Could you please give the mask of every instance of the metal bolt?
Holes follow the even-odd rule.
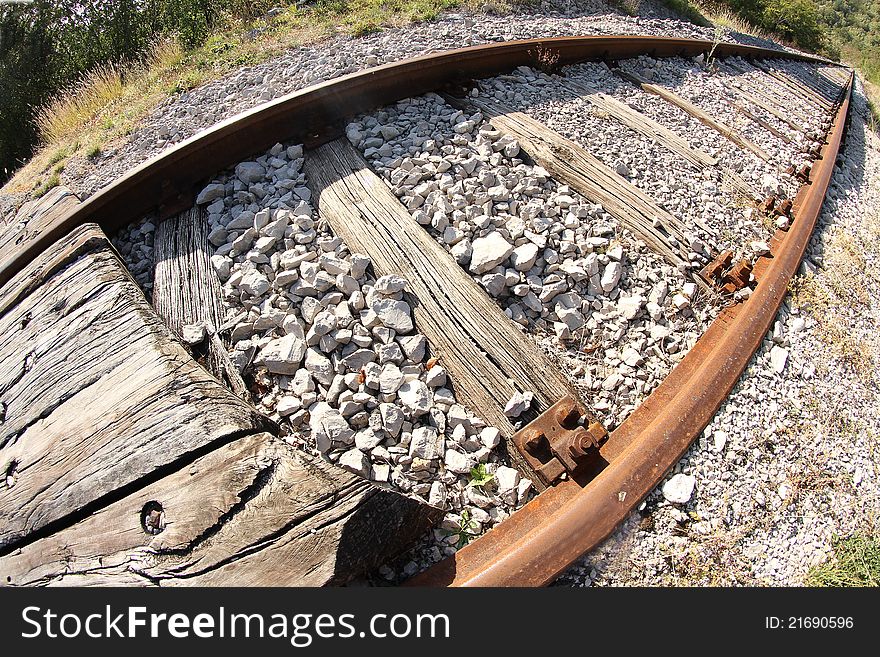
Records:
[[[529,432],[525,438],[523,443],[525,447],[528,451],[533,452],[537,450],[540,445],[542,440],[544,436],[541,432],[533,430]]]
[[[589,433],[582,429],[578,429],[570,439],[569,452],[572,458],[576,460],[579,460],[588,454],[589,450],[593,447],[593,442]]]

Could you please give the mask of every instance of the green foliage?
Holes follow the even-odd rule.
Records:
[[[880,587],[880,541],[878,537],[864,534],[856,534],[848,538],[836,542],[834,546],[834,557],[827,562],[810,570],[805,580],[806,586],[831,587]]]
[[[46,181],[46,182],[37,188],[33,193],[34,198],[39,198],[52,189],[60,184],[60,170],[55,170]]]
[[[826,50],[830,56],[840,57],[859,67],[866,77],[875,83],[880,83],[880,5],[874,0],[815,0],[819,10],[820,22],[825,25],[829,36]]]
[[[63,148],[55,152],[50,158],[48,162],[48,166],[52,166],[66,159],[70,154],[69,149]]]
[[[700,0],[700,5],[716,13],[730,10],[750,24],[772,34],[777,34],[803,48],[815,51],[834,59],[842,59],[858,67],[868,80],[880,84],[880,4],[875,0]],[[664,0],[664,3],[688,17],[686,10],[682,10],[679,5],[688,4],[688,0]]]
[[[822,45],[822,32],[819,25],[819,15],[815,5],[811,0],[773,0],[764,7],[762,18],[764,25],[783,37],[811,50],[819,50]]]
[[[480,463],[470,470],[470,479],[468,486],[478,487],[482,488],[494,479],[494,475],[486,470],[485,464]]]
[[[28,9],[29,5],[0,5],[0,172],[0,182],[6,179],[21,162],[28,157],[37,136],[34,120],[34,107],[46,99],[48,89],[52,84],[52,74],[41,64],[52,55],[53,39],[46,26],[40,23]]]
[[[100,145],[94,143],[86,152],[86,157],[89,161],[94,162],[102,155],[102,150]]]
[[[465,509],[461,512],[459,524],[456,530],[446,532],[450,536],[457,536],[456,549],[460,549],[467,545],[471,539],[480,535],[476,532],[477,524],[470,517],[469,510]]]
[[[753,25],[768,32],[776,34],[808,50],[819,50],[823,45],[823,31],[820,24],[818,8],[813,0],[711,0],[705,3],[712,9],[730,9]]]
[[[32,3],[0,3],[0,157],[0,183],[6,180],[16,167],[30,156],[39,139],[34,122],[35,110],[81,80],[86,73],[109,63],[119,65],[139,61],[158,38],[175,37],[187,48],[197,48],[217,26],[237,20],[247,20],[264,13],[279,1],[262,0],[36,0]]]

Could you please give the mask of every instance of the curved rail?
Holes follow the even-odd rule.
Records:
[[[666,37],[625,36],[589,36],[523,40],[488,44],[421,56],[357,72],[303,89],[237,115],[199,133],[153,157],[105,187],[51,225],[31,232],[18,244],[16,252],[0,254],[0,286],[37,255],[74,228],[88,222],[99,223],[105,230],[113,231],[157,208],[173,213],[191,206],[199,185],[216,172],[267,149],[279,141],[293,140],[316,146],[342,134],[346,120],[357,114],[404,98],[439,89],[448,84],[493,75],[537,62],[539,47],[557,53],[559,66],[587,60],[623,59],[645,54],[656,56],[694,56],[714,49],[716,56],[770,57],[819,62],[828,61],[808,55],[739,44]]]
[[[827,142],[807,184],[795,201],[795,220],[789,232],[774,239],[772,257],[755,270],[759,284],[748,302],[725,310],[653,394],[613,434],[600,452],[609,464],[586,488],[571,480],[544,492],[496,528],[408,583],[416,585],[544,585],[609,534],[657,484],[708,423],[735,383],[770,326],[815,225],[843,133],[853,76]],[[340,135],[347,118],[372,108],[468,79],[492,75],[536,62],[537,46],[555,50],[561,65],[587,60],[620,59],[645,54],[656,56],[693,56],[714,49],[717,56],[768,57],[823,62],[828,60],[801,54],[737,44],[714,44],[709,41],[659,37],[565,37],[489,44],[415,58],[355,73],[299,91],[227,120],[146,161],[51,224],[26,234],[15,253],[5,255],[0,268],[0,284],[4,283],[36,255],[83,223],[98,222],[109,232],[157,208],[169,210],[192,205],[198,186],[217,171],[287,139],[316,145]]]
[[[761,258],[755,269],[758,285],[747,301],[727,309],[717,318],[684,359],[642,405],[612,433],[601,454],[611,464],[584,488],[571,480],[544,492],[494,529],[407,583],[413,585],[438,586],[542,586],[552,581],[571,564],[606,538],[667,474],[709,422],[729,394],[771,326],[816,225],[844,133],[853,83],[851,74],[845,97],[837,112],[820,159],[814,163],[808,183],[802,187],[794,203],[794,220],[789,232],[777,232],[771,244],[771,256]]]

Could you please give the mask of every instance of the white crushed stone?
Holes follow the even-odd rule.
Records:
[[[500,445],[500,433],[457,402],[442,364],[431,358],[425,337],[417,333],[405,292],[409,281],[396,273],[373,279],[368,256],[351,253],[314,210],[304,173],[302,147],[277,144],[266,153],[215,177],[200,195],[205,202],[211,234],[221,235],[211,262],[221,282],[232,340],[230,356],[251,388],[256,407],[280,423],[291,443],[312,451],[354,473],[446,509],[446,526],[459,525],[464,515],[482,531],[500,522],[531,496],[531,482],[518,479],[514,490],[494,486],[494,473],[505,464],[494,450]],[[433,562],[455,552],[460,536],[439,531],[429,541]],[[472,486],[471,470],[479,466],[489,479],[479,488]]]
[[[607,427],[613,428],[631,412],[685,354],[719,308],[680,271],[648,250],[599,205],[588,202],[567,186],[556,182],[540,167],[524,163],[517,141],[495,129],[480,113],[469,115],[448,105],[434,93],[406,99],[349,123],[346,133],[413,215],[413,220],[424,226],[501,306],[512,320],[520,324],[544,350],[558,360]],[[511,417],[518,417],[531,402],[515,396],[504,411]]]

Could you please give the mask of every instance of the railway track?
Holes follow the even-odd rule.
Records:
[[[611,533],[663,478],[713,417],[766,335],[812,234],[844,134],[853,74],[810,56],[740,45],[654,37],[575,37],[492,44],[426,56],[367,70],[302,90],[219,124],[148,161],[82,203],[60,188],[24,208],[0,233],[0,305],[2,309],[0,462],[7,484],[0,491],[0,575],[6,584],[315,585],[339,583],[378,566],[441,518],[438,509],[352,474],[376,474],[375,464],[352,448],[344,469],[287,445],[283,420],[259,412],[250,397],[271,378],[246,380],[227,342],[236,325],[225,314],[204,205],[223,198],[223,184],[205,187],[219,171],[290,142],[277,168],[302,166],[290,174],[301,209],[311,198],[327,235],[370,257],[372,273],[390,285],[381,318],[362,319],[371,326],[408,334],[415,324],[452,381],[458,400],[500,432],[511,465],[540,492],[509,518],[408,582],[416,586],[544,586]],[[660,384],[610,432],[601,423],[588,395],[511,320],[480,277],[507,260],[511,250],[465,271],[439,226],[412,219],[424,201],[392,171],[394,131],[389,131],[385,153],[344,127],[355,118],[429,91],[458,118],[449,143],[469,132],[498,140],[498,154],[514,140],[512,155],[547,172],[547,178],[600,208],[624,231],[692,285],[677,303],[684,311],[696,294],[715,301],[718,316]],[[720,250],[716,227],[672,213],[652,189],[590,151],[564,121],[549,125],[503,88],[516,85],[520,66],[583,112],[585,108],[715,179],[768,227],[767,248]],[[647,77],[632,63],[643,54],[658,62],[700,57],[732,114],[716,116],[693,97]],[[126,271],[106,236],[152,212],[157,225],[153,243],[157,264],[151,305]],[[320,359],[324,336],[310,331],[299,339],[274,338],[274,375],[294,379],[308,344]],[[683,121],[696,121],[722,145],[712,154],[650,112],[659,103],[674,109]],[[770,193],[727,161],[734,148],[788,182]],[[285,221],[258,254],[250,243],[223,249],[259,265],[276,240],[296,238]],[[593,87],[576,73],[583,62],[599,62],[620,93]],[[797,159],[775,157],[755,136],[765,133],[791,146]],[[325,454],[351,428],[328,412]],[[353,376],[353,395],[364,384],[369,360]],[[492,202],[515,214],[503,188]],[[505,412],[505,403],[519,396],[523,413]],[[307,404],[281,416],[307,418]],[[335,263],[339,276],[354,275],[350,265]],[[404,293],[393,286],[396,274],[408,280]],[[417,457],[436,461],[427,442]],[[333,364],[331,368],[321,386],[333,386]],[[306,286],[290,275],[285,285]],[[425,365],[409,373],[424,378]],[[313,231],[310,218],[298,228]]]

